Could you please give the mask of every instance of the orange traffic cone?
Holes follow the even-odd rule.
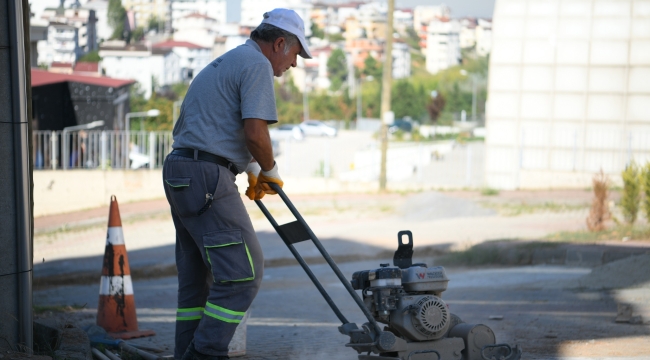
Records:
[[[153,330],[138,330],[137,317],[136,318],[134,295],[127,254],[117,200],[113,194],[111,198],[107,236],[100,287],[97,320],[97,325],[105,329],[113,338],[128,339],[156,335]]]

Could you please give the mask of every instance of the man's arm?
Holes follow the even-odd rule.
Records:
[[[264,120],[252,118],[244,119],[244,132],[246,141],[246,145],[253,157],[259,164],[263,171],[270,171],[274,166],[274,162],[272,146],[268,128],[268,123]]]

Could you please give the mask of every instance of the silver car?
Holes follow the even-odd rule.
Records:
[[[320,121],[314,120],[308,120],[303,122],[299,125],[305,134],[309,136],[324,136],[335,137],[337,134],[337,129],[324,123]]]

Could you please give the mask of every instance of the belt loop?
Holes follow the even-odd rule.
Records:
[[[196,161],[198,160],[198,150],[196,149],[193,150],[194,152],[193,158],[195,162]]]

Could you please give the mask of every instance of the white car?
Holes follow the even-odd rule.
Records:
[[[298,125],[290,124],[283,124],[276,127],[271,127],[269,130],[270,137],[275,140],[302,140],[305,135],[303,131]]]
[[[324,136],[335,137],[337,134],[337,129],[324,123],[320,121],[312,120],[308,120],[303,122],[299,125],[306,135],[311,136]]]

